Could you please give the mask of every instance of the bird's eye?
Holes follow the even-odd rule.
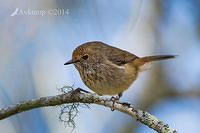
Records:
[[[81,57],[84,58],[82,59],[87,60],[88,59],[88,55],[87,54]]]

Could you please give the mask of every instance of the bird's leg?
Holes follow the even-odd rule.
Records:
[[[74,91],[82,92],[80,91],[87,93],[91,93],[85,90],[80,88],[78,88],[75,90]]]
[[[119,101],[119,100],[122,96],[122,92],[120,92],[116,97],[112,96],[110,100],[113,101],[113,108],[115,103],[117,101]],[[114,111],[116,109],[111,109],[111,111]]]
[[[83,89],[79,88],[75,89],[71,94],[71,96],[74,96],[76,94],[82,92],[80,91],[87,93],[91,93]]]
[[[123,93],[121,91],[118,95],[118,100],[122,97]]]
[[[116,97],[112,96],[110,100],[114,101],[118,101],[122,96],[122,93],[119,93]]]

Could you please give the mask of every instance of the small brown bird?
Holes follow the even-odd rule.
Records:
[[[123,92],[128,89],[131,84],[136,80],[139,72],[149,69],[147,64],[148,64],[153,61],[163,60],[173,58],[176,56],[172,55],[167,55],[149,56],[140,58],[133,54],[124,50],[111,46],[108,45],[102,42],[94,41],[92,42],[88,42],[81,45],[77,47],[74,51],[72,55],[72,60],[68,61],[63,65],[74,64],[86,86],[99,95],[117,95],[118,93],[118,99],[121,97]]]

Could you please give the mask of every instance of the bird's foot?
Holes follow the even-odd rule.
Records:
[[[119,100],[119,98],[117,97],[112,96],[110,99],[113,103],[112,106],[114,107],[115,102]],[[111,111],[114,111],[116,109],[111,108]]]
[[[130,107],[131,103],[129,102],[123,102],[122,105],[129,107]]]
[[[91,93],[83,89],[79,88],[76,89],[72,91],[74,92],[71,93],[71,97],[72,97],[76,94],[82,92],[89,93]]]
[[[113,106],[114,108],[114,103],[115,105],[116,101],[120,101],[119,100],[122,95],[122,93],[119,93],[118,96],[114,97],[113,95],[110,100],[113,101]],[[111,109],[111,111],[114,111],[116,109]]]

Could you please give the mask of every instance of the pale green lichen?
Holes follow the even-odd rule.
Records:
[[[88,104],[84,103],[75,102],[77,103],[65,104],[59,105],[59,106],[61,110],[59,117],[59,120],[64,123],[65,126],[68,126],[73,128],[73,130],[76,126],[75,119],[79,112],[78,110],[80,110],[77,108],[82,107],[89,108]],[[73,89],[73,86],[64,86],[64,87],[57,89],[61,92],[65,94],[73,94],[71,93],[76,90]],[[80,98],[81,100],[81,97]]]

